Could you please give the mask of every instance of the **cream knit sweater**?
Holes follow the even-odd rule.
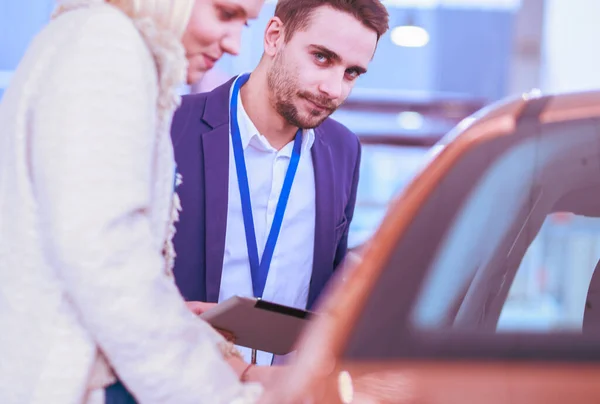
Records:
[[[140,403],[253,403],[260,390],[255,386],[240,384],[216,347],[223,339],[189,312],[167,272],[163,252],[169,229],[172,206],[174,163],[168,127],[171,117],[166,114],[161,125],[157,73],[157,53],[150,37],[141,35],[138,25],[112,6],[101,4],[64,13],[46,27],[32,43],[0,104],[0,404],[102,402],[103,386],[91,380],[93,367],[101,363],[102,353]]]

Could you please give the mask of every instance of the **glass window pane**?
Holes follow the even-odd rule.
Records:
[[[600,257],[600,219],[563,213],[557,213],[547,217],[538,235],[530,246],[518,270],[501,313],[497,328],[500,331],[536,331],[541,332],[564,331],[581,331],[588,289],[592,275]]]

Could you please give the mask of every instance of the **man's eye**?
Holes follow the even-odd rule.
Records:
[[[321,53],[315,53],[314,56],[316,61],[320,62],[321,63],[325,63],[327,61],[327,57]]]
[[[351,79],[355,79],[359,77],[359,75],[360,75],[358,71],[351,69],[346,71],[347,76]]]

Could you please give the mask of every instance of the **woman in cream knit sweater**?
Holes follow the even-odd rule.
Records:
[[[194,81],[224,52],[236,53],[243,23],[257,15],[263,0],[62,0],[50,23],[32,42],[0,104],[0,404],[45,403],[101,403],[126,390],[114,387],[118,377],[139,403],[254,403],[261,391],[256,384],[239,382],[244,366],[221,336],[187,309],[171,277],[173,221],[177,219],[178,201],[174,192],[175,168],[169,130],[172,114],[179,101],[176,88],[187,78]]]

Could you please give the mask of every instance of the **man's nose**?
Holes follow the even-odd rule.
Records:
[[[337,100],[342,96],[344,80],[344,76],[339,74],[338,72],[332,71],[330,75],[329,73],[321,82],[319,86],[319,90],[332,100]]]

